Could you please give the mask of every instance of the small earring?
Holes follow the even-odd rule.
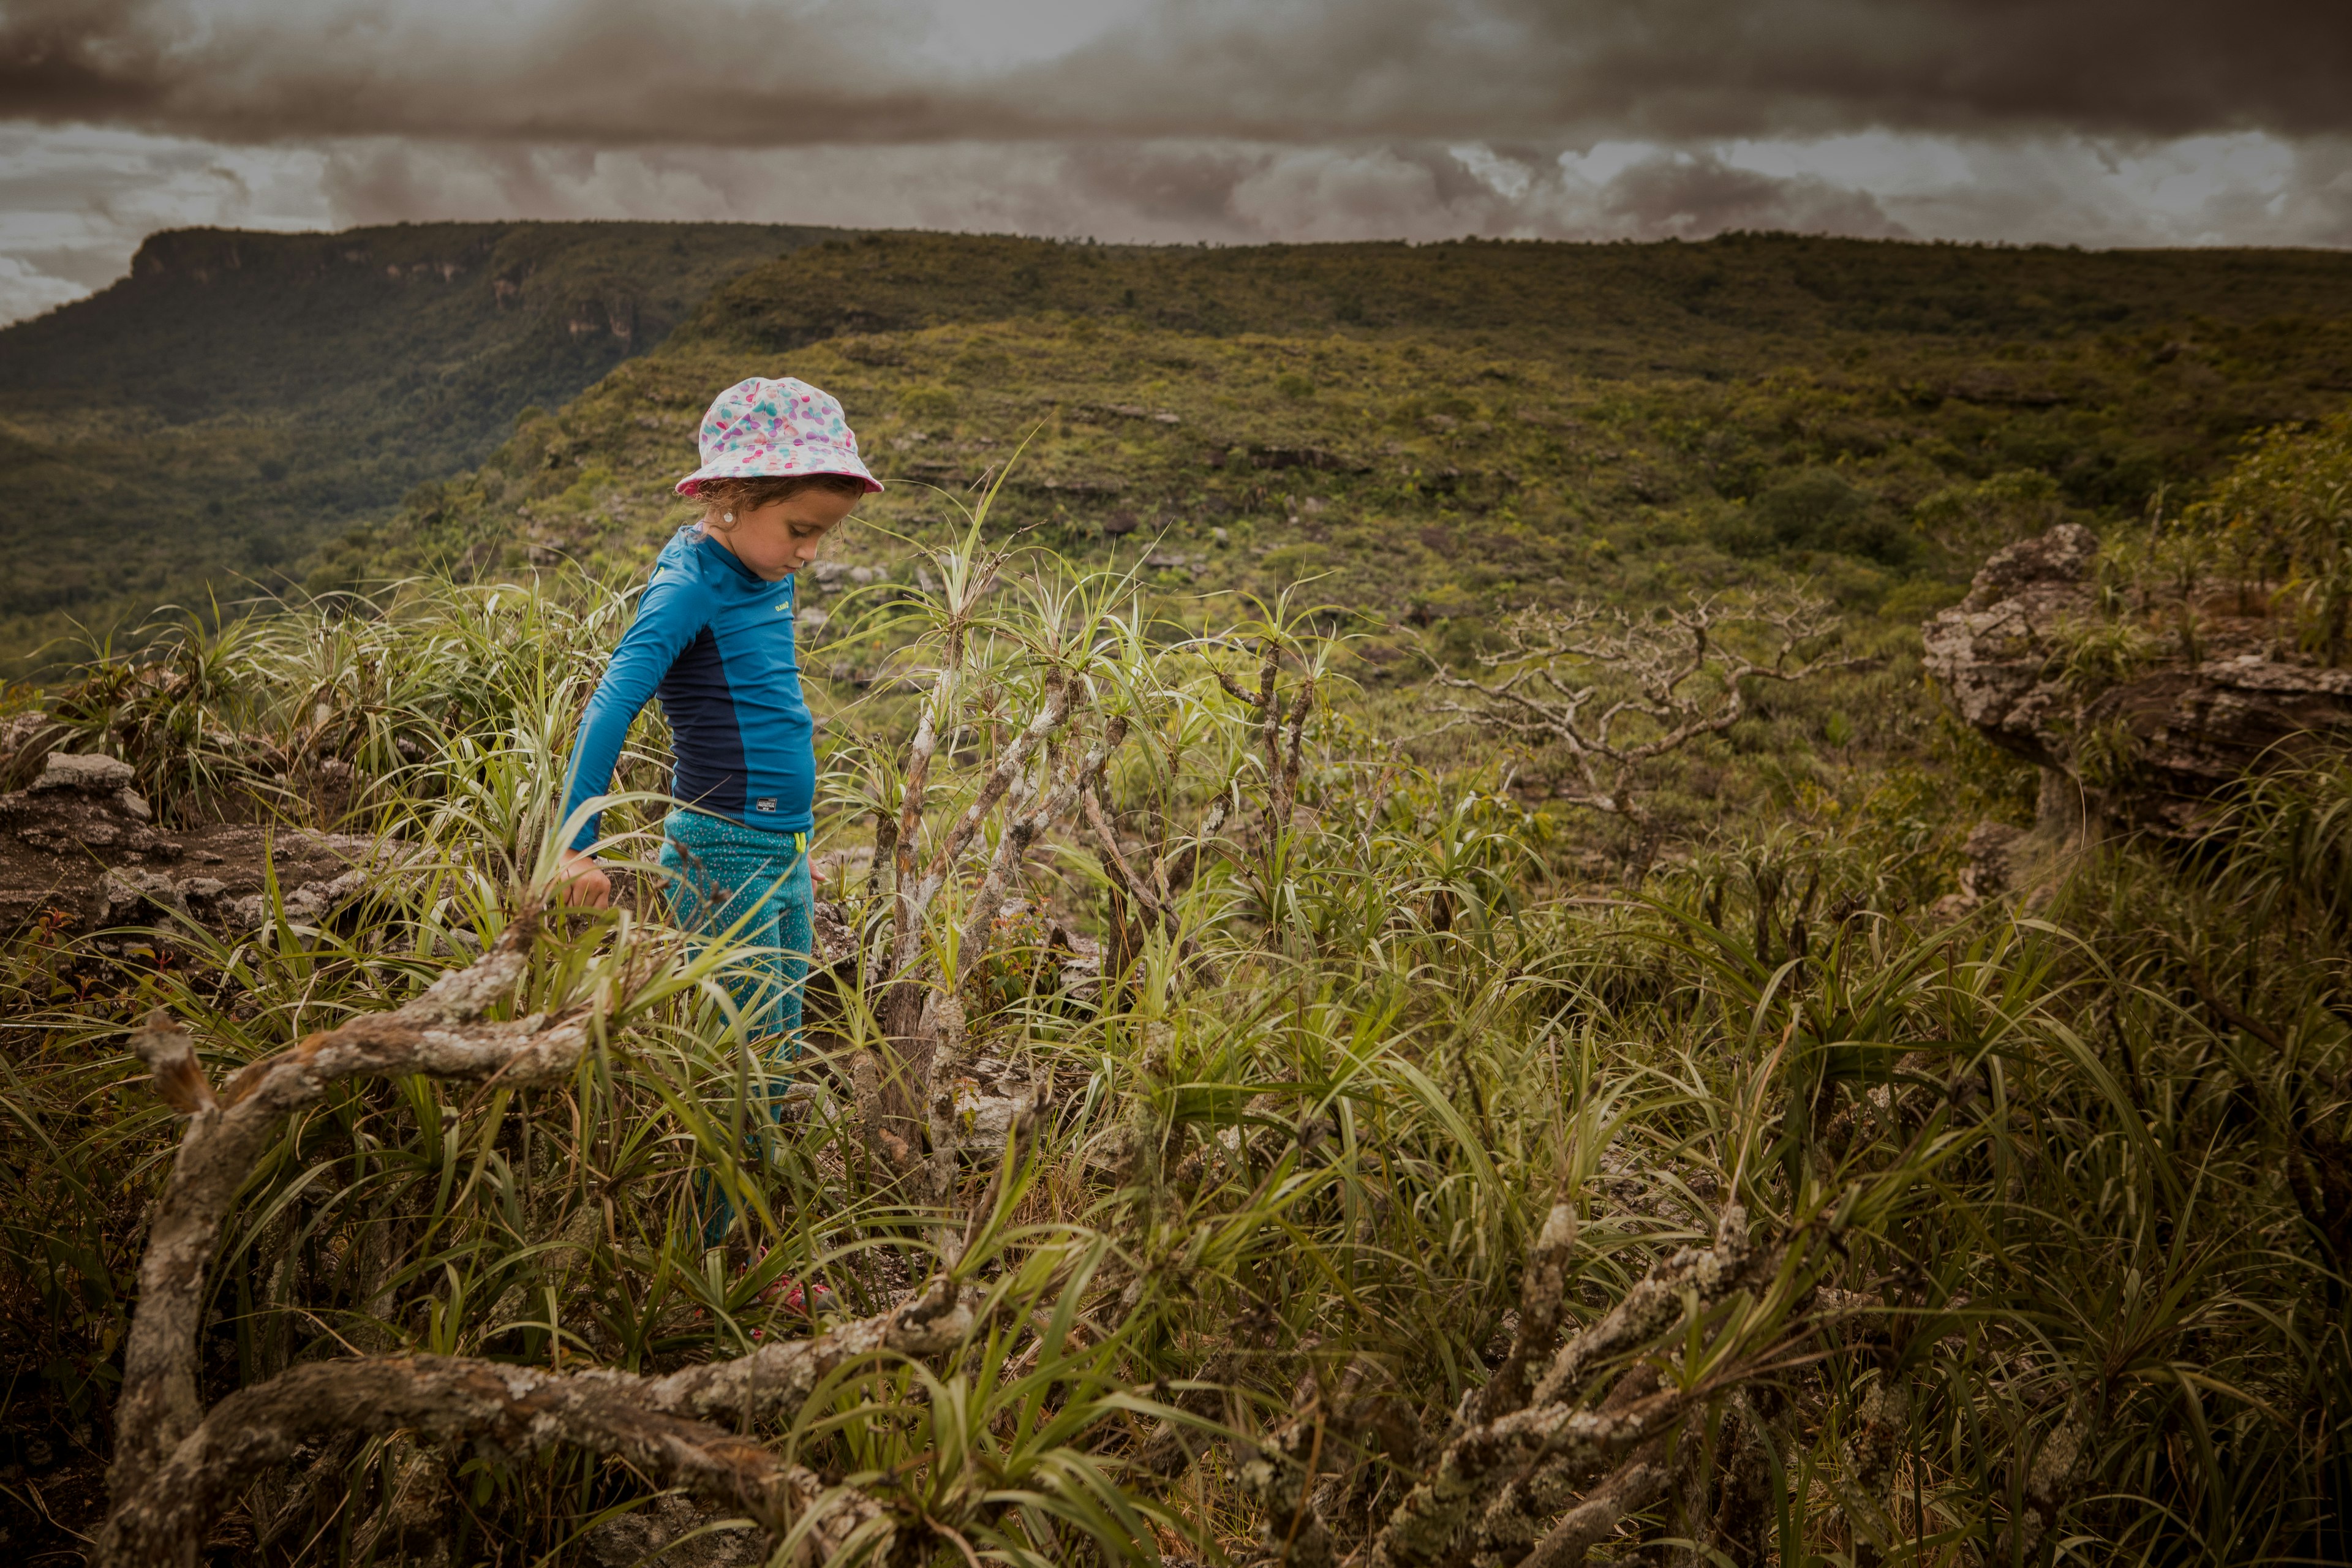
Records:
[[[730,523],[735,521],[734,515],[730,510],[723,514],[723,521]]]

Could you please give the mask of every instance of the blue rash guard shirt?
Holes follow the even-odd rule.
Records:
[[[715,539],[697,527],[682,530],[662,551],[630,627],[614,654],[583,715],[564,798],[564,817],[607,788],[630,725],[649,699],[658,695],[674,736],[675,771],[672,794],[683,804],[756,828],[802,833],[813,826],[814,724],[803,693],[795,650],[793,583],[762,581]],[[584,851],[597,837],[597,820],[592,816],[573,837],[571,847]]]

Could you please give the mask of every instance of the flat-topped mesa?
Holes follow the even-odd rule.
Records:
[[[2039,828],[2046,835],[2073,837],[2089,822],[2179,837],[2196,834],[2210,821],[2221,794],[2248,773],[2286,764],[2324,737],[2352,738],[2352,670],[2321,667],[2282,651],[2285,631],[2261,603],[2195,605],[2193,639],[2179,634],[2184,606],[2175,604],[2111,620],[2100,605],[2095,579],[2099,541],[2087,528],[2070,523],[2000,551],[1986,561],[1962,604],[1937,614],[1922,626],[1926,667],[1965,720],[1996,746],[2042,768]],[[2080,657],[2110,626],[2124,629],[2115,658]]]

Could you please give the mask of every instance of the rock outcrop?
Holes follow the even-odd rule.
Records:
[[[2129,660],[2077,660],[2071,656],[2106,622],[2095,592],[2096,537],[2080,525],[2065,524],[1990,556],[1963,602],[1923,626],[1927,666],[1963,718],[1995,745],[2043,769],[2039,828],[2043,837],[2074,837],[2087,823],[2185,837],[2210,822],[2218,795],[2250,772],[2287,762],[2317,738],[2352,739],[2352,670],[2323,668],[2282,652],[2283,631],[2260,602],[2159,605],[2130,615]],[[2184,615],[2194,614],[2194,638],[2179,634]]]
[[[289,920],[314,924],[358,896],[397,858],[397,847],[364,837],[220,823],[169,831],[159,827],[126,763],[103,755],[50,754],[28,789],[0,795],[0,934],[13,934],[38,921],[75,935],[120,925],[149,925],[184,920],[223,931],[252,930],[269,916],[265,878],[274,875]]]
[[[1963,603],[1935,616],[1922,627],[1927,670],[1942,686],[1962,718],[2000,747],[2046,768],[2064,768],[2067,747],[2063,731],[2074,719],[2074,701],[2060,677],[2062,629],[2092,613],[2091,574],[2098,549],[2096,536],[2081,525],[2063,524],[2042,536],[1999,551],[1979,569]]]

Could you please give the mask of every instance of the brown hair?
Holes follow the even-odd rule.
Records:
[[[707,520],[718,518],[727,512],[747,512],[786,500],[811,489],[861,498],[867,491],[865,483],[852,475],[822,473],[784,477],[764,476],[705,479],[698,484],[691,499],[704,507]]]

